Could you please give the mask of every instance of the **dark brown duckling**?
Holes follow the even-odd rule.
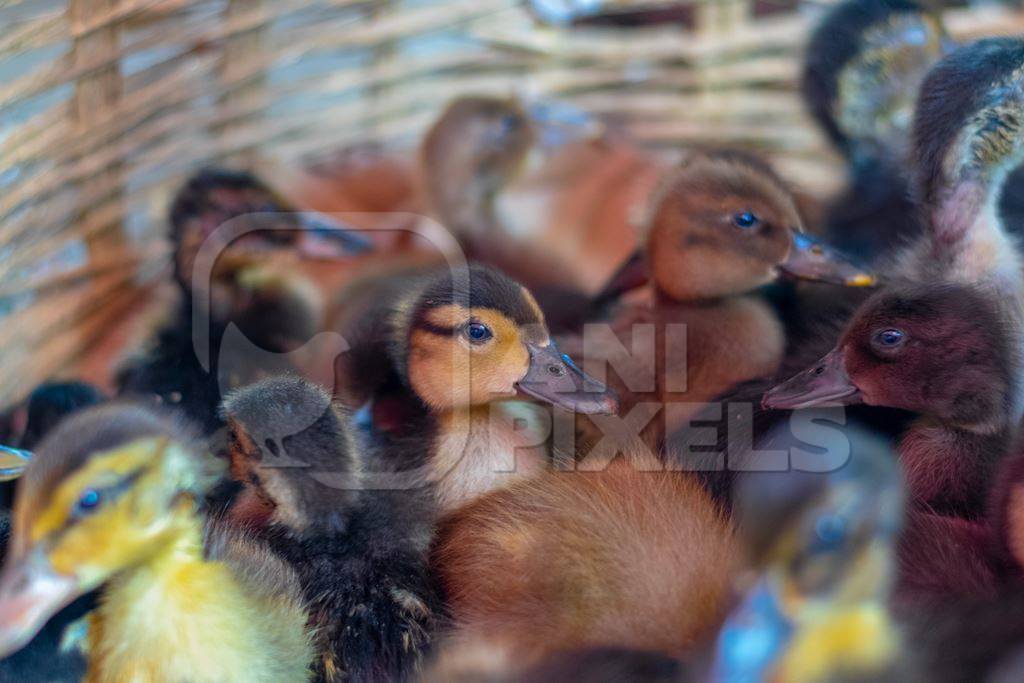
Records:
[[[910,496],[916,504],[964,516],[978,516],[996,466],[1012,445],[1018,422],[1015,404],[1018,380],[1014,340],[1005,333],[1010,325],[992,296],[982,288],[948,284],[892,287],[871,297],[848,324],[834,350],[813,367],[766,393],[763,402],[769,408],[796,408],[857,403],[905,409],[922,415],[901,437],[898,449],[906,474]]]
[[[165,404],[178,406],[208,433],[220,426],[217,410],[223,391],[262,374],[294,368],[294,363],[284,355],[297,349],[318,331],[323,305],[317,290],[297,273],[297,261],[306,258],[346,262],[369,248],[365,240],[313,215],[300,213],[251,174],[209,168],[192,177],[177,195],[169,212],[178,302],[169,320],[156,330],[139,357],[130,360],[118,371],[118,393],[156,397]],[[222,343],[231,327],[235,327],[230,343]]]
[[[429,491],[373,490],[373,482],[363,476],[374,454],[346,411],[333,404],[326,391],[296,376],[267,379],[228,395],[222,410],[230,430],[229,450],[234,478],[245,485],[230,514],[241,523],[260,528],[259,536],[293,567],[301,581],[310,609],[310,625],[318,655],[314,668],[317,681],[401,681],[413,675],[430,644],[441,608],[427,574],[426,554],[434,523]]]

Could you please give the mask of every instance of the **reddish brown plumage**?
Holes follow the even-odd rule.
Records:
[[[508,646],[517,657],[532,658],[565,649],[589,646],[618,646],[680,653],[694,647],[714,632],[728,607],[731,583],[739,554],[729,522],[689,474],[638,471],[619,461],[603,472],[551,472],[486,496],[454,512],[442,524],[432,557],[460,634],[485,634]]]

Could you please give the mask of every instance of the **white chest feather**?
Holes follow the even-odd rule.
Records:
[[[434,452],[430,465],[430,479],[435,485],[439,502],[443,510],[454,509],[485,493],[541,471],[547,467],[550,459],[547,439],[550,428],[550,414],[542,408],[533,404],[513,401],[498,403],[460,413],[456,411],[444,419],[434,445]]]

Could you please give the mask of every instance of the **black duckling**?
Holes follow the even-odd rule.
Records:
[[[322,389],[296,376],[267,379],[228,395],[222,410],[230,431],[229,449],[233,476],[246,485],[231,514],[252,523],[254,509],[263,508],[258,533],[297,573],[308,601],[316,651],[315,681],[401,681],[413,675],[431,639],[441,608],[427,575],[426,555],[433,527],[433,514],[428,491],[371,490],[373,483],[363,472],[372,452],[344,409],[332,404],[329,395]]]
[[[40,441],[66,417],[77,411],[103,402],[105,398],[102,392],[94,386],[85,382],[70,381],[66,382],[48,382],[40,385],[30,394],[27,405],[26,425],[17,446],[28,451],[34,449]]]
[[[103,592],[97,608],[90,613],[86,643],[89,680],[185,680],[199,682],[306,681],[309,677],[313,654],[306,626],[307,614],[298,581],[290,569],[261,544],[218,523],[204,521],[200,504],[224,466],[198,448],[190,426],[141,405],[95,407],[68,419],[43,441],[22,478],[15,507],[11,553],[0,577],[0,653],[7,655],[24,645],[54,613],[79,595],[98,588]]]
[[[922,226],[912,200],[906,162],[916,94],[929,68],[954,45],[946,35],[937,16],[914,0],[847,0],[831,8],[814,31],[806,49],[801,85],[804,99],[812,115],[849,164],[850,186],[826,208],[825,231],[836,246],[873,262],[921,233]]]
[[[433,483],[444,508],[455,506],[487,490],[549,466],[551,458],[551,420],[544,403],[579,412],[614,413],[618,402],[605,386],[588,378],[552,341],[539,306],[527,289],[495,270],[474,265],[416,274],[401,281],[390,277],[379,289],[367,289],[372,304],[358,318],[356,327],[342,332],[353,348],[340,361],[338,380],[352,409],[371,401],[375,425],[396,421],[387,415],[400,402],[397,440],[385,450],[386,457],[396,459],[413,476]]]
[[[129,361],[118,373],[118,387],[121,394],[154,395],[165,404],[178,406],[208,433],[221,426],[217,410],[224,390],[259,376],[294,367],[286,356],[316,333],[323,307],[310,283],[295,275],[297,258],[336,259],[343,263],[368,249],[368,242],[314,214],[300,213],[249,173],[207,168],[190,179],[174,199],[170,211],[171,237],[179,301],[171,319],[158,330],[140,358]],[[230,343],[221,343],[235,324]],[[242,235],[226,244],[222,243],[236,232]],[[211,267],[208,279],[199,270]],[[214,255],[215,263],[205,263]]]

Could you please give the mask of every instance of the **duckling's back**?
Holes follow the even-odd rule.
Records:
[[[509,643],[518,656],[529,657],[582,646],[618,646],[680,653],[697,645],[716,628],[724,614],[737,553],[729,524],[692,477],[683,473],[638,471],[626,463],[616,463],[603,472],[554,472],[513,485],[467,505],[442,522],[433,560],[461,634],[486,633],[499,641]]]

